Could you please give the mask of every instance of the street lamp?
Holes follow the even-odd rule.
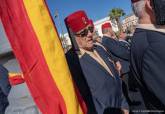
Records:
[[[57,18],[60,28],[62,33],[62,37],[64,37],[64,33],[62,25],[60,19],[59,15],[58,10],[55,10],[55,13],[54,18]]]
[[[66,43],[64,37],[64,32],[60,19],[59,14],[57,9],[55,10],[54,19],[57,19],[58,22],[62,33],[61,37],[63,46],[64,46],[65,49],[66,47]]]

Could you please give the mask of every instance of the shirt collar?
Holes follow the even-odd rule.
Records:
[[[165,33],[165,25],[162,26],[150,24],[139,24],[135,27],[138,28],[150,30],[156,31],[159,32]]]
[[[90,55],[92,52],[93,54],[93,52],[86,50],[82,48],[80,48],[80,54],[78,55],[80,59],[85,53],[86,53]]]

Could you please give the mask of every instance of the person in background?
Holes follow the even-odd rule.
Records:
[[[107,50],[111,55],[114,61],[118,61],[118,64],[120,64],[120,61],[118,60],[127,61],[128,63],[129,55],[130,50],[129,49],[124,40],[126,36],[123,32],[123,35],[121,32],[120,37],[121,37],[119,42],[119,40],[116,40],[116,38],[112,38],[113,35],[111,34],[115,32],[112,32],[112,28],[110,23],[104,23],[102,26],[102,34],[103,32],[102,44]],[[129,66],[127,67],[127,71],[124,70],[124,71],[121,69],[125,69],[125,66],[123,65],[120,66],[124,67],[120,69],[122,70],[121,73],[123,73],[128,72]]]
[[[102,43],[102,39],[99,35],[95,34],[96,32],[95,31],[95,27],[93,22],[94,21],[90,19],[89,22],[90,25],[94,28],[94,32],[93,39],[96,46],[97,46],[97,45],[102,47],[109,55],[113,60],[112,54],[108,52],[106,48],[100,43]],[[119,73],[120,76],[121,73],[121,65],[119,61],[115,61],[114,59],[114,62],[115,66]],[[103,27],[102,26],[102,28],[103,28]],[[111,36],[111,35],[110,34],[110,36]]]
[[[164,14],[165,1],[163,0],[131,0],[134,13],[139,18],[139,22],[137,26],[134,34],[132,39],[131,48],[131,70],[135,79],[138,84],[138,87],[141,93],[145,106],[140,109],[149,111],[153,114],[160,114],[165,112],[165,91],[164,93],[165,87],[165,44],[165,21]],[[163,17],[163,18],[159,18],[159,17]]]
[[[103,33],[102,44],[107,50],[111,55],[114,61],[116,61],[117,65],[120,69],[120,75],[122,79],[122,85],[124,95],[130,107],[133,108],[131,107],[140,103],[133,98],[130,97],[133,96],[137,96],[137,94],[139,94],[134,87],[135,83],[132,83],[133,80],[131,75],[132,75],[130,71],[130,60],[129,62],[130,54],[130,45],[125,41],[123,40],[126,38],[126,34],[124,33],[120,33],[120,41],[113,38],[111,38],[110,32],[107,30],[112,30],[110,23],[106,23],[102,25]]]
[[[65,18],[65,22],[69,28],[73,32],[76,42],[77,43],[80,50],[79,57],[80,64],[86,80],[91,92],[95,107],[96,107],[97,114],[110,114],[108,113],[116,114],[120,114],[121,112],[122,111],[118,109],[127,109],[127,111],[124,111],[128,113],[128,106],[126,102],[122,103],[123,102],[122,89],[121,80],[117,71],[114,66],[113,62],[105,50],[100,46],[94,46],[93,37],[94,33],[94,29],[95,28],[90,25],[89,20],[85,12],[81,10],[75,12],[71,14]],[[69,52],[66,56],[68,61],[69,67],[70,65],[70,61],[74,61],[73,58]],[[74,69],[76,70],[76,64]]]
[[[123,92],[125,96],[130,107],[130,108],[135,104],[137,103],[131,99],[130,96],[133,93],[131,89],[130,89],[132,85],[129,83],[132,82],[132,78],[130,70],[130,61],[125,60],[120,58],[118,58],[118,60],[120,63],[122,67],[121,70],[121,77],[123,81],[122,85],[123,89]],[[122,31],[120,31],[119,36],[119,38],[118,38],[121,45],[125,47],[127,47],[128,50],[130,50],[130,44],[131,43],[127,42],[127,34]]]
[[[127,42],[127,38],[128,38],[126,33],[125,33],[122,31],[120,31],[119,38],[118,38],[120,42],[124,44],[125,45],[130,49],[130,44],[131,43]]]
[[[130,67],[129,61],[122,59],[118,57],[119,60],[122,66],[121,73],[121,75],[123,75],[127,74],[130,70],[129,65]],[[127,37],[125,33],[121,31],[120,32],[119,37],[119,41],[120,45],[127,48],[127,50],[130,50],[130,44],[126,41]]]
[[[11,87],[9,82],[8,75],[8,70],[4,67],[1,65],[0,66],[0,114],[4,114],[5,112],[5,110],[9,103],[8,102],[7,97],[9,93]]]
[[[111,38],[117,40],[117,38],[114,32],[110,23],[109,22],[105,22],[107,23],[102,24],[101,29],[102,27],[102,32],[103,36],[106,36]]]
[[[128,61],[129,60],[130,52],[130,50],[126,47],[128,46],[123,45],[125,46],[121,45],[121,44],[116,38],[113,34],[114,32],[112,31],[112,27],[110,23],[108,21],[106,24],[105,22],[102,26],[102,31],[103,35],[102,40],[102,45],[106,48],[108,52],[115,56]]]

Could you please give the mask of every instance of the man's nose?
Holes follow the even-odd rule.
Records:
[[[92,33],[89,29],[88,32],[87,36],[92,36],[93,35],[93,31]]]

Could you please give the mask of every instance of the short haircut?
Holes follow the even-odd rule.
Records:
[[[104,28],[106,29],[102,29],[102,34],[107,34],[109,32],[109,28]]]
[[[145,0],[141,0],[132,4],[132,8],[134,12],[137,17],[141,18],[144,11],[145,4]]]

